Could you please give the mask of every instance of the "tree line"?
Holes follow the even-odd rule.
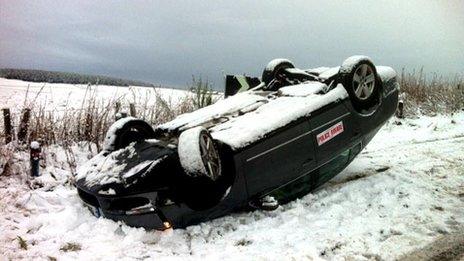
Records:
[[[128,86],[132,85],[137,86],[153,86],[153,84],[141,81],[123,79],[105,76],[97,75],[90,75],[75,73],[40,70],[26,69],[21,69],[5,68],[0,70],[0,77],[10,79],[15,79],[33,82],[63,83],[74,84],[110,85],[119,86]]]

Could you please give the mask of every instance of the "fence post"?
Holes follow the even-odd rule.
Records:
[[[130,103],[130,114],[132,117],[136,117],[136,110],[135,105],[134,103]]]
[[[121,103],[119,101],[115,103],[115,113],[118,113],[121,107]]]
[[[121,108],[121,104],[119,101],[115,103],[115,120],[117,120],[121,118],[119,114],[120,108]]]
[[[400,101],[399,99],[398,106],[396,113],[396,116],[401,119],[402,118],[404,118],[404,103],[401,99]]]
[[[11,116],[10,109],[6,108],[4,108],[3,111],[4,126],[5,138],[5,143],[7,144],[12,141],[12,131]]]
[[[23,110],[20,124],[19,129],[18,136],[18,140],[22,142],[24,142],[26,138],[28,130],[29,125],[30,115],[31,109],[27,108]]]
[[[41,154],[41,150],[40,143],[36,141],[32,141],[30,145],[30,158],[31,176],[36,177],[37,177],[40,175],[39,170],[40,169],[39,165]]]

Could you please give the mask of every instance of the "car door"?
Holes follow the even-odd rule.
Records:
[[[250,197],[264,194],[293,180],[300,176],[304,172],[316,166],[314,146],[313,144],[310,125],[308,120],[303,120],[271,136],[264,139],[243,152],[242,161],[243,171],[246,178],[247,189]]]
[[[321,110],[311,116],[310,121],[312,128],[312,136],[315,147],[316,158],[319,166],[323,165],[335,157],[340,153],[348,148],[352,143],[360,134],[359,126],[354,121],[351,112],[343,102],[339,102]]]

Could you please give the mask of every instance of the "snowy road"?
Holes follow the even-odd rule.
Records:
[[[185,229],[161,232],[132,228],[108,220],[94,218],[82,205],[73,187],[62,184],[70,174],[59,151],[50,150],[49,154],[57,153],[53,166],[44,170],[45,175],[39,179],[45,185],[31,192],[27,186],[24,175],[0,177],[0,252],[8,258],[25,258],[29,259],[55,257],[62,259],[153,259],[166,258],[173,259],[236,260],[343,259],[366,260],[392,260],[429,245],[437,239],[464,228],[464,112],[453,116],[422,117],[414,120],[403,120],[401,126],[390,121],[348,168],[324,186],[299,200],[289,203],[272,212],[257,211],[246,213],[238,213]],[[27,246],[27,250],[20,247],[18,235],[22,238]],[[78,161],[86,161],[85,154],[79,154]]]

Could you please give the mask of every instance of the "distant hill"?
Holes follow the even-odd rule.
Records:
[[[127,86],[134,85],[139,86],[153,86],[153,84],[145,82],[132,80],[128,80],[110,77],[106,76],[94,75],[88,75],[75,73],[39,70],[25,69],[17,69],[5,68],[0,70],[0,77],[10,79],[15,79],[34,82],[62,83],[77,84],[91,84],[95,85],[97,84],[104,85]]]

